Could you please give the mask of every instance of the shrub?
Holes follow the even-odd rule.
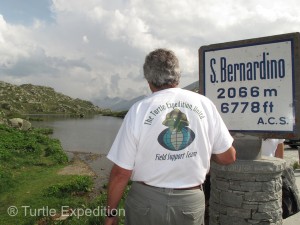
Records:
[[[67,162],[68,160],[68,158],[66,154],[61,146],[60,141],[56,139],[52,139],[49,141],[49,145],[45,148],[45,155],[46,157],[50,157],[57,163],[62,164]]]
[[[300,164],[298,162],[294,162],[293,167],[294,170],[299,169],[300,169]]]
[[[91,177],[87,176],[77,176],[75,179],[68,183],[64,184],[56,184],[49,187],[44,191],[44,196],[51,197],[58,197],[58,198],[62,197],[66,197],[72,195],[76,195],[88,192],[92,189],[93,181]]]
[[[53,129],[51,128],[33,128],[33,131],[40,134],[48,135],[53,134]]]
[[[12,187],[14,183],[13,177],[12,175],[10,171],[9,173],[9,171],[5,169],[0,167],[0,193],[1,193]]]

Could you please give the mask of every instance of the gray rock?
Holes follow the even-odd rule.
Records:
[[[30,129],[31,127],[31,123],[28,121],[24,119],[18,118],[11,118],[13,119],[9,119],[9,122],[10,126],[17,128],[21,130],[25,130],[26,131]]]

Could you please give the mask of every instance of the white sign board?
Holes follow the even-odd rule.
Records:
[[[265,42],[235,45],[231,46],[218,44],[216,48],[212,47],[200,48],[201,59],[200,76],[202,75],[203,89],[203,93],[214,102],[218,109],[229,130],[234,131],[265,132],[293,132],[295,128],[295,97],[294,93],[295,89],[294,52],[294,39],[281,40],[273,40],[269,42]]]

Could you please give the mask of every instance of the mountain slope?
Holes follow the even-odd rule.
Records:
[[[93,101],[94,104],[101,106],[101,108],[104,108],[109,109],[113,111],[128,111],[131,106],[136,102],[147,96],[143,95],[141,96],[139,96],[130,100],[126,100],[118,97],[112,98],[107,97],[103,99],[98,99]]]
[[[102,112],[100,108],[92,104],[91,102],[79,99],[74,99],[70,97],[63,94],[57,92],[51,87],[40,86],[29,84],[24,84],[19,86],[0,81],[0,111],[1,111],[8,115],[17,113],[20,114],[75,114],[79,115],[99,113]]]
[[[95,104],[101,106],[101,108],[104,108],[109,109],[113,111],[127,111],[132,105],[138,101],[143,99],[143,98],[147,96],[143,95],[141,96],[139,96],[130,100],[126,100],[118,97],[112,98],[107,97],[102,99],[96,99],[92,102]],[[187,86],[182,89],[184,89],[199,93],[199,81],[196,81]]]

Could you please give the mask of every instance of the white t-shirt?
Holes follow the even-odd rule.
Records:
[[[275,154],[278,144],[283,143],[285,139],[263,139],[262,142],[261,148],[261,152],[262,156],[268,156],[275,157]]]
[[[152,186],[170,188],[182,188],[195,186],[203,183],[210,166],[211,153],[218,154],[223,153],[231,147],[233,140],[226,126],[220,116],[215,106],[209,99],[202,95],[189,91],[178,88],[171,88],[156,92],[133,105],[127,114],[107,157],[116,164],[124,169],[133,170],[131,180],[136,181],[141,181]]]

